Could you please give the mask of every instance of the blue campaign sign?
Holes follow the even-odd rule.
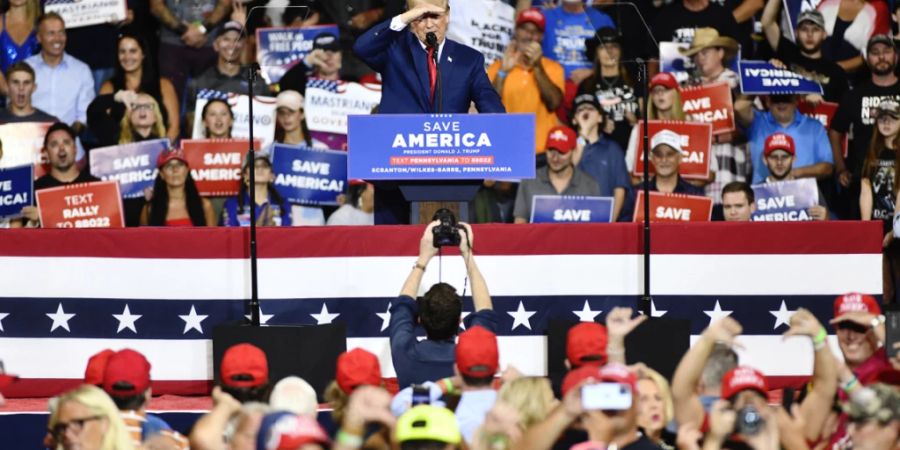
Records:
[[[349,117],[348,154],[350,178],[369,180],[437,180],[488,179],[530,179],[535,177],[535,118],[533,114],[454,114],[392,115],[355,115]]]
[[[534,195],[532,200],[530,223],[569,223],[573,222],[592,223],[608,223],[612,221],[612,217],[614,201],[613,197],[537,195]]]
[[[814,178],[803,178],[795,180],[767,183],[752,186],[756,200],[756,211],[752,217],[754,221],[805,221],[812,220],[808,212],[810,207],[818,205],[819,201],[818,188]]]
[[[317,150],[306,147],[274,144],[272,154],[272,161],[275,178],[274,184],[279,193],[287,200],[292,203],[311,205],[337,205],[337,196],[344,192],[347,179],[347,154],[341,151]]]
[[[763,95],[778,94],[822,94],[823,90],[820,84],[790,70],[778,68],[766,61],[740,61],[740,70],[741,92],[745,94]]]
[[[156,165],[159,154],[169,147],[169,139],[157,139],[142,142],[97,148],[91,151],[90,158],[90,173],[95,176],[105,181],[110,180],[118,181],[123,198],[139,198],[143,196],[145,188],[152,187],[157,173]]]
[[[294,65],[302,62],[308,53],[312,51],[313,41],[317,35],[328,32],[338,37],[338,30],[336,25],[326,25],[301,28],[290,27],[260,28],[256,30],[257,42],[257,61],[260,65],[263,77],[268,84],[278,83],[284,74]]]
[[[33,165],[25,165],[16,167],[0,169],[0,217],[20,217],[21,209],[25,206],[33,205],[33,189],[34,169]]]

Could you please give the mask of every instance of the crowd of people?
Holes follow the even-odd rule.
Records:
[[[416,261],[391,308],[389,331],[392,361],[386,361],[364,349],[355,347],[337,356],[334,379],[321,393],[300,377],[271,374],[267,353],[249,342],[229,346],[216,369],[218,383],[211,391],[213,406],[182,435],[147,409],[152,398],[151,361],[132,349],[99,351],[86,362],[84,384],[49,400],[50,415],[45,437],[35,437],[34,447],[71,450],[193,449],[198,450],[416,449],[547,450],[551,449],[708,450],[895,450],[900,449],[900,342],[885,348],[886,326],[878,300],[868,295],[851,293],[835,298],[833,317],[825,324],[802,307],[791,316],[785,338],[808,340],[813,362],[812,375],[796,390],[784,390],[780,402],[762,372],[741,362],[737,351],[743,326],[730,316],[712,321],[682,357],[670,379],[632,356],[625,338],[649,319],[627,307],[615,307],[605,315],[605,323],[579,322],[566,331],[564,361],[567,372],[556,389],[548,378],[522,375],[514,366],[503,367],[496,332],[497,320],[487,284],[478,267],[473,249],[476,236],[466,223],[460,230],[459,250],[467,269],[475,312],[462,316],[462,299],[452,286],[440,282],[422,290],[421,279],[437,251],[434,245],[434,222],[425,229]],[[393,364],[397,383],[384,379],[382,367]],[[0,370],[0,392],[16,379]],[[425,339],[416,339],[416,324],[425,329]],[[836,345],[828,343],[829,327],[836,335]]]
[[[493,90],[475,95],[473,109],[535,114],[537,178],[521,184],[487,179],[473,203],[473,222],[528,222],[532,196],[552,194],[596,195],[614,198],[613,220],[632,221],[636,190],[645,182],[655,191],[705,196],[715,203],[713,219],[734,220],[747,215],[726,215],[723,194],[747,191],[747,185],[806,178],[818,181],[821,208],[809,210],[806,218],[882,220],[886,247],[892,248],[895,143],[900,127],[900,86],[897,78],[896,7],[882,0],[825,2],[784,21],[781,0],[718,2],[694,0],[668,2],[559,0],[536,7],[526,0],[383,0],[366,2],[293,0],[288,7],[257,8],[248,18],[248,9],[266,1],[203,0],[188,8],[175,0],[155,0],[146,5],[130,4],[125,21],[68,29],[62,16],[53,12],[42,13],[38,0],[15,0],[2,15],[0,92],[6,96],[6,108],[0,111],[0,123],[57,121],[68,125],[75,144],[75,157],[56,158],[48,148],[49,175],[38,188],[86,181],[81,169],[93,148],[167,137],[173,145],[190,136],[194,121],[202,121],[205,138],[230,139],[235,116],[226,102],[208,102],[202,111],[193,111],[201,90],[243,94],[247,89],[245,68],[256,59],[254,31],[259,27],[337,24],[339,34],[323,33],[316,37],[309,54],[291,68],[277,84],[255,83],[255,95],[278,95],[274,142],[323,149],[335,146],[309,131],[304,112],[304,94],[308,80],[336,80],[378,83],[385,71],[401,71],[358,42],[374,24],[425,27],[480,51]],[[665,150],[650,149],[655,177],[643,181],[634,172],[641,129],[636,125],[645,112],[651,120],[690,122],[682,97],[682,90],[725,82],[730,89],[736,128],[712,136],[707,179],[680,176],[679,167],[687,149],[665,145]],[[820,83],[823,94],[754,96],[742,94],[734,68],[737,60],[766,60]],[[260,193],[255,205],[276,210],[279,225],[325,223],[336,209],[288,205]],[[213,215],[171,213],[172,225],[246,224],[224,209],[225,199],[211,199]],[[347,191],[339,201],[356,209],[353,215],[339,215],[335,223],[374,223],[378,205],[395,199],[382,189],[372,205],[347,201],[361,196]],[[679,42],[684,66],[675,73],[661,71],[660,45]],[[799,111],[826,101],[838,104],[829,127]],[[147,224],[140,213],[153,199],[149,191],[146,199],[125,206],[127,226]],[[380,110],[387,113],[402,105],[393,91],[385,91]],[[640,80],[635,58],[650,60],[648,92]],[[792,139],[793,150],[766,146],[778,132]],[[27,221],[4,221],[8,226],[37,225],[35,218],[26,214]],[[786,170],[783,176],[771,172],[776,160]],[[249,208],[243,197],[237,197],[238,207]]]

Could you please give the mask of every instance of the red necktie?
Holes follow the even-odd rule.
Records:
[[[430,82],[430,89],[431,101],[433,102],[436,84],[437,68],[434,59],[435,48],[432,47],[427,50],[429,76]]]

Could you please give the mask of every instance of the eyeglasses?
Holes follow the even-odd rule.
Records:
[[[103,419],[105,417],[101,415],[97,415],[79,419],[74,419],[68,422],[59,422],[51,428],[49,430],[53,436],[59,439],[59,437],[63,435],[70,429],[77,434],[81,432],[87,422]]]
[[[133,111],[137,111],[147,109],[147,110],[152,109],[152,104],[146,103],[137,103],[132,105],[132,109]]]

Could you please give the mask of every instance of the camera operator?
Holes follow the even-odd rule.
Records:
[[[475,311],[467,316],[465,322],[466,328],[481,326],[492,332],[496,331],[497,319],[486,283],[476,264],[473,252],[474,237],[471,227],[465,223],[456,224],[455,218],[447,211],[443,216],[428,225],[420,241],[419,255],[396,300],[390,310],[389,332],[393,363],[400,387],[453,376],[455,357],[455,338],[459,329],[463,301],[453,286],[442,282],[432,285],[420,300],[416,301],[422,278],[431,259],[438,254],[433,230],[438,227],[440,243],[453,235],[447,236],[452,230],[459,239],[459,250],[466,264],[467,276],[471,284],[472,296]],[[426,340],[419,341],[416,336],[416,324],[421,324],[426,333]]]

